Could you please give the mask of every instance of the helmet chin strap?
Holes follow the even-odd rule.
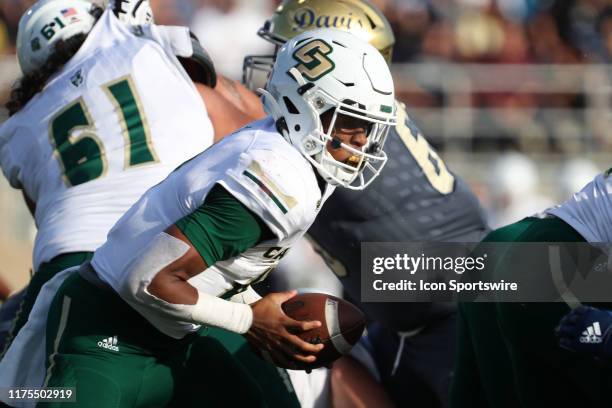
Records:
[[[290,140],[289,137],[288,127],[280,107],[278,103],[274,98],[271,93],[264,89],[260,88],[259,87],[258,92],[263,96],[263,104],[266,112],[274,119],[276,124],[277,130],[282,136],[288,140]]]
[[[260,88],[259,87],[258,91],[263,97],[263,104],[266,109],[271,116],[276,120],[280,119],[283,115],[282,111],[278,103],[270,92],[264,89]]]
[[[361,161],[359,157],[355,155],[351,155],[343,162],[346,164],[356,167],[360,162]],[[336,137],[332,137],[331,144],[331,148],[334,150],[338,150],[342,148],[342,141]]]
[[[307,82],[302,75],[302,74],[296,67],[292,67],[292,68],[288,70],[288,74],[296,80],[300,86],[306,85],[308,83]]]

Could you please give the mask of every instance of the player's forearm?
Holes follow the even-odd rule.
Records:
[[[181,242],[186,245],[187,249],[182,255],[159,270],[153,277],[147,288],[148,292],[157,297],[169,303],[175,304],[192,305],[196,303],[198,299],[198,294],[197,289],[187,282],[187,280],[208,268],[206,264],[193,247],[187,238],[177,227],[173,225],[165,231],[168,236],[166,245],[173,245],[172,239],[180,242],[175,242],[178,251]]]
[[[238,333],[244,333],[250,329],[253,321],[253,315],[251,307],[247,304],[233,302],[224,300],[197,290],[181,277],[167,272],[162,275],[158,274],[148,287],[149,293],[163,302],[156,302],[161,305],[163,309],[167,309],[171,316],[198,324],[216,326]],[[167,303],[168,307],[164,307]]]
[[[178,304],[192,305],[196,303],[198,299],[198,290],[188,283],[185,271],[171,268],[165,268],[156,275],[148,286],[149,293],[169,303]]]
[[[187,282],[185,272],[181,270],[175,270],[167,268],[156,275],[148,287],[148,292],[163,302],[156,302],[161,306],[162,310],[166,309],[171,316],[198,324],[215,326],[239,333],[245,333],[251,327],[253,319],[252,308],[247,304],[237,303],[224,300],[197,290]]]
[[[155,316],[164,315],[169,319],[219,327],[239,333],[244,333],[252,326],[252,311],[249,305],[226,301],[198,290],[188,283],[188,279],[203,271],[207,266],[198,254],[199,263],[195,259],[195,249],[188,243],[164,231],[154,238],[146,248],[137,255],[127,271],[127,277],[119,291],[120,296],[145,316],[150,315]],[[167,231],[179,235],[180,231],[170,229]]]
[[[222,76],[219,76],[219,80],[215,89],[218,92],[238,109],[250,117],[254,120],[259,120],[266,116],[259,96],[237,81],[231,80]]]

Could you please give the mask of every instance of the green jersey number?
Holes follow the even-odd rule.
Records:
[[[454,188],[454,177],[448,170],[444,162],[432,148],[416,126],[407,116],[404,105],[401,103],[397,110],[397,121],[396,130],[403,142],[422,170],[428,181],[435,190],[444,195],[451,193]]]
[[[50,131],[52,144],[55,148],[55,153],[59,160],[64,180],[68,186],[81,184],[99,177],[106,173],[107,162],[100,139],[95,134],[92,119],[83,100],[80,98],[63,109],[51,122]]]
[[[50,137],[54,152],[60,163],[65,183],[69,186],[75,186],[102,177],[106,172],[108,164],[103,144],[96,134],[95,124],[83,99],[79,98],[61,111],[50,121]],[[128,76],[103,86],[103,89],[115,107],[119,115],[125,143],[125,169],[131,167],[158,161],[157,157],[151,143],[150,134],[138,95],[135,90],[132,79]]]

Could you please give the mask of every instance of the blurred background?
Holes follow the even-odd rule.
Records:
[[[398,98],[407,104],[409,113],[452,170],[471,184],[489,213],[492,227],[507,224],[565,199],[599,172],[610,167],[612,111],[612,39],[612,0],[378,0],[373,2],[383,10],[393,27],[396,37],[393,70]],[[248,54],[264,54],[272,51],[271,46],[255,34],[280,2],[272,0],[151,0],[157,24],[189,25],[213,57],[218,71],[231,78],[241,79],[242,58]],[[31,265],[31,243],[35,228],[19,193],[9,188],[4,178],[0,178],[0,274],[14,290],[25,285]],[[0,103],[4,104],[13,81],[20,75],[14,49],[18,20],[32,0],[0,0]],[[305,248],[293,263],[301,265],[314,256]],[[6,119],[6,112],[0,107],[0,123]]]

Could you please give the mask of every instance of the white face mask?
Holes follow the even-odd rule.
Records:
[[[245,86],[251,90],[255,90],[264,86],[272,70],[275,59],[275,55],[251,55],[244,58],[243,67],[243,74],[242,81]]]
[[[380,172],[388,160],[383,148],[389,128],[393,123],[387,119],[371,117],[368,112],[358,107],[328,98],[326,105],[332,105],[333,113],[326,131],[321,125],[306,138],[304,145],[311,143],[315,145],[317,153],[311,156],[311,163],[316,167],[323,178],[331,184],[355,190],[361,190],[368,186]],[[367,140],[364,146],[357,148],[341,141],[333,136],[335,126],[340,116],[355,118],[363,121]],[[328,148],[331,144],[331,149],[343,149],[350,154],[349,159],[342,162],[334,159]],[[308,154],[304,150],[302,154]]]

